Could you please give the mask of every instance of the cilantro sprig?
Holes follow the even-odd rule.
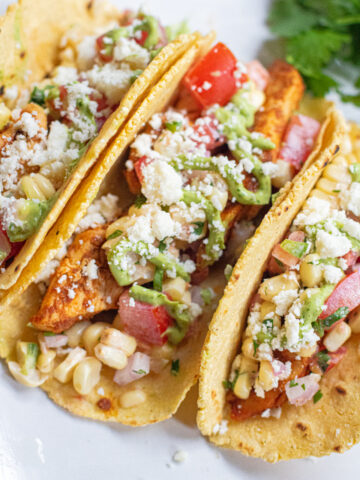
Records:
[[[360,38],[360,0],[275,0],[272,5],[268,20],[271,31],[278,36],[284,39],[286,60],[297,68],[302,75],[309,90],[317,97],[322,97],[332,90],[336,90],[344,102],[351,102],[360,107],[360,51],[358,47]],[[353,92],[345,92],[339,74],[339,62],[351,64],[358,69],[358,78],[353,81]]]

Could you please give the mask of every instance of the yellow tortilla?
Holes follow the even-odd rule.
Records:
[[[344,138],[345,125],[342,116],[334,109],[329,110],[310,161],[311,165],[286,188],[265,217],[234,268],[232,276],[210,325],[202,354],[198,406],[198,425],[202,433],[217,445],[238,450],[247,455],[258,457],[270,462],[310,456],[320,456],[346,450],[360,439],[360,389],[358,368],[359,360],[357,349],[358,336],[353,336],[347,345],[349,350],[339,369],[335,368],[324,377],[321,388],[324,396],[318,404],[309,403],[302,407],[295,407],[288,404],[283,407],[281,419],[256,417],[240,422],[230,419],[225,398],[225,391],[222,382],[227,378],[239,345],[247,316],[250,299],[257,289],[273,247],[281,240],[320,176],[325,165],[333,158]],[[215,433],[223,420],[227,421],[227,432]]]
[[[170,100],[184,74],[198,55],[208,49],[215,37],[211,34],[190,47],[187,51],[153,88],[120,133],[116,137],[75,194],[50,232],[41,248],[37,252],[23,272],[18,282],[9,291],[2,304],[0,316],[0,356],[12,360],[17,339],[34,340],[34,330],[25,327],[40,305],[42,296],[36,284],[28,286],[36,276],[40,265],[46,264],[50,252],[56,252],[59,248],[72,234],[77,224],[100,189],[101,194],[110,192],[121,196],[124,206],[131,198],[121,171],[121,158],[116,162],[119,155],[133,139],[137,132],[154,113],[162,110]],[[157,375],[151,374],[139,380],[133,385],[119,387],[112,380],[114,371],[104,366],[100,382],[91,394],[85,398],[77,394],[70,383],[64,385],[53,379],[49,379],[42,387],[55,402],[75,414],[98,420],[111,420],[134,426],[157,422],[170,417],[176,410],[193,384],[197,381],[200,363],[200,353],[212,312],[205,311],[194,333],[176,349],[175,359],[180,359],[180,370],[177,376],[170,375],[170,365]],[[120,403],[121,393],[137,388],[146,392],[147,400],[143,404],[127,409],[122,408]],[[222,269],[217,275],[216,271],[207,282],[221,296],[223,289],[224,278]],[[102,397],[111,400],[111,410],[103,411],[96,404]]]
[[[99,24],[104,24],[111,19],[108,4],[97,6],[98,2],[83,0],[20,0],[18,4],[12,5],[5,16],[0,19],[0,80],[3,87],[14,85],[22,86],[40,80],[56,66],[60,40],[64,33],[71,27],[83,28],[85,32]],[[148,96],[151,88],[163,75],[199,37],[198,33],[181,35],[178,39],[165,46],[133,84],[115,111],[106,121],[99,134],[79,162],[76,168],[63,187],[57,200],[39,229],[25,244],[8,268],[0,276],[0,290],[5,290],[15,284],[21,273],[42,243],[67,203],[91,168],[116,134],[130,117],[136,106]],[[122,153],[118,149],[117,154]]]

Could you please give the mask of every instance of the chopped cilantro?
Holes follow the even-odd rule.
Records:
[[[259,346],[259,344],[254,340],[253,340],[254,352],[255,355],[257,350]]]
[[[52,332],[43,332],[43,335],[46,336],[55,336],[58,335]]]
[[[146,375],[147,373],[145,370],[141,369],[137,370],[133,370],[134,373],[140,375]]]
[[[177,360],[173,360],[171,366],[171,373],[173,376],[177,376],[179,374],[180,366],[180,359],[175,359]]]
[[[290,387],[295,387],[299,385],[293,378],[290,382]]]
[[[167,245],[165,241],[165,239],[164,239],[162,240],[161,240],[158,246],[158,248],[161,254],[162,253],[165,251]]]
[[[117,237],[121,235],[122,235],[123,232],[120,230],[116,230],[106,238],[108,239],[106,240],[109,240]]]
[[[175,121],[171,122],[166,122],[165,125],[166,129],[167,129],[173,133],[181,129],[182,125],[182,122],[178,121]]]
[[[204,222],[195,222],[196,228],[194,228],[194,234],[199,236],[200,235],[202,234],[204,227]]]
[[[144,195],[140,194],[138,195],[137,195],[135,199],[134,204],[136,208],[140,208],[142,205],[146,203],[146,197]]]
[[[320,336],[320,337],[324,335],[324,330],[330,328],[334,323],[343,318],[346,317],[349,312],[349,308],[347,307],[341,307],[332,314],[323,319],[319,319],[315,322],[312,323],[312,325],[315,330]]]
[[[284,39],[286,60],[297,68],[303,76],[307,87],[315,96],[322,97],[332,90],[338,91],[344,102],[351,102],[355,105],[360,106],[360,52],[358,47],[360,38],[360,2],[356,0],[275,0],[272,4],[268,19],[269,25],[272,32]],[[349,77],[347,74],[348,68],[342,68],[347,63],[353,65],[358,71],[353,82],[354,92],[344,92],[344,86]]]
[[[209,305],[210,304],[213,297],[214,296],[212,290],[209,288],[203,288],[200,293],[201,297],[204,302],[205,305]]]
[[[330,357],[327,351],[328,350],[322,350],[317,353],[317,358],[319,366],[324,373],[327,369],[329,365]]]
[[[301,388],[305,391],[306,389],[305,384],[301,384]]]
[[[238,369],[236,369],[234,373],[234,377],[232,381],[228,380],[224,380],[223,383],[224,388],[229,390],[233,390],[235,386],[236,382],[240,375],[240,373]]]
[[[323,396],[323,392],[322,394],[321,390],[318,390],[315,394],[313,398],[313,403],[316,404]]]

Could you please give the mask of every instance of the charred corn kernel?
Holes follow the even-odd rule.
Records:
[[[71,348],[75,348],[75,347],[80,345],[81,344],[82,336],[84,332],[87,327],[91,326],[91,322],[86,320],[76,323],[70,328],[63,333],[68,337],[68,346]]]
[[[304,347],[300,349],[299,353],[300,357],[306,357],[304,358],[312,357],[315,353],[317,350],[317,344],[315,344],[312,346]]]
[[[351,335],[351,328],[347,323],[343,321],[335,326],[325,337],[323,341],[324,345],[327,349],[327,350],[331,352],[335,352],[339,348],[346,342]]]
[[[86,356],[86,351],[79,347],[74,348],[67,356],[64,361],[59,364],[55,369],[53,375],[58,381],[62,383],[66,383],[70,381],[73,375],[74,370],[77,364],[81,362]]]
[[[275,173],[272,177],[271,181],[274,187],[279,188],[283,187],[287,182],[291,181],[292,177],[291,165],[287,162],[282,160],[278,160],[276,163],[277,167],[278,167],[276,172]]]
[[[76,367],[74,371],[73,378],[73,384],[74,388],[78,393],[82,395],[86,395],[90,393],[93,389],[100,381],[100,374],[102,366],[100,361],[93,357],[89,357],[81,361]]]
[[[252,386],[252,382],[251,375],[246,372],[242,372],[244,373],[240,374],[236,381],[234,386],[233,391],[236,396],[241,399],[246,399],[249,397]]]
[[[177,277],[173,279],[164,280],[163,285],[162,292],[168,294],[175,301],[182,301],[183,298],[187,292],[189,287],[188,283],[180,277]]]
[[[223,211],[227,203],[228,199],[228,194],[226,190],[221,190],[215,187],[212,190],[211,194],[209,197],[209,199],[216,209],[220,211]]]
[[[332,196],[336,195],[341,188],[341,187],[338,182],[335,182],[330,180],[326,178],[321,178],[317,183],[316,188],[321,191],[328,195]]]
[[[360,309],[357,309],[350,313],[349,318],[349,325],[353,333],[360,333]]]
[[[282,274],[264,280],[261,285],[259,289],[259,294],[263,300],[272,301],[272,299],[282,291],[289,290],[298,289],[298,284],[295,277],[291,277],[287,274]]]
[[[48,350],[47,353],[41,353],[38,358],[37,362],[37,366],[38,370],[42,373],[49,373],[53,370],[55,357],[56,357],[56,352],[53,350]]]
[[[323,270],[321,265],[317,263],[320,258],[318,254],[314,253],[305,256],[301,262],[299,271],[302,284],[306,287],[312,288],[320,284],[323,277]]]
[[[112,368],[119,370],[125,368],[128,362],[126,354],[122,350],[115,348],[100,343],[95,346],[94,351],[96,357],[104,364]]]
[[[101,334],[104,329],[109,327],[109,324],[102,322],[96,322],[85,329],[83,333],[82,340],[84,346],[89,355],[93,355],[95,346],[100,342]]]
[[[325,178],[336,183],[350,184],[351,182],[351,176],[349,173],[348,168],[347,166],[343,166],[339,164],[334,164],[330,163],[324,170],[323,174],[323,178]]]
[[[120,401],[122,407],[125,408],[130,408],[141,404],[145,402],[146,400],[146,394],[141,390],[133,390],[126,392],[121,396]]]
[[[25,194],[27,198],[32,199],[46,200],[51,198],[55,194],[55,190],[50,180],[44,176],[40,174],[30,174],[32,175],[27,175],[21,178],[20,185]]]
[[[132,355],[136,349],[137,343],[135,338],[129,335],[125,334],[118,330],[114,328],[107,328],[102,331],[100,340],[101,344],[107,345],[107,346],[120,349],[128,356]]]
[[[275,381],[275,377],[273,369],[270,361],[266,360],[262,360],[260,363],[259,374],[259,376],[258,376],[260,384],[265,391],[268,391],[274,388],[276,382]]]
[[[37,387],[44,383],[48,377],[46,375],[40,374],[37,369],[32,369],[28,371],[26,375],[24,374],[20,365],[16,362],[9,361],[8,364],[9,369],[13,377],[20,383],[28,387]]]
[[[11,112],[10,110],[4,103],[0,103],[0,130],[1,130],[7,125],[9,121],[11,116]]]
[[[243,341],[242,348],[242,352],[244,355],[245,356],[251,359],[255,359],[254,344],[253,340],[250,336]]]

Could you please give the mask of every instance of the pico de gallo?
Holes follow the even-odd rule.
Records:
[[[167,33],[158,20],[148,14],[127,12],[111,23],[97,29],[92,35],[84,35],[70,29],[60,42],[60,63],[45,80],[23,91],[16,86],[5,88],[0,105],[0,267],[5,268],[19,251],[26,240],[36,232],[59,195],[62,187],[89,146],[101,129],[106,120],[115,109],[132,84],[168,40]]]
[[[120,403],[124,408],[146,402],[146,394],[136,382],[144,377],[165,371],[176,376],[184,368],[178,356],[179,347],[199,332],[206,324],[202,316],[203,308],[213,308],[221,292],[203,285],[209,275],[209,268],[221,258],[234,231],[243,227],[242,220],[253,218],[260,206],[269,204],[274,186],[279,188],[296,172],[306,158],[319,130],[319,122],[294,113],[303,92],[302,81],[296,70],[283,62],[276,63],[269,72],[257,61],[246,65],[239,63],[225,44],[219,43],[185,75],[176,104],[164,112],[153,115],[148,124],[132,143],[126,165],[126,176],[130,189],[136,196],[135,202],[123,216],[102,214],[103,221],[82,222],[63,259],[59,261],[51,277],[40,309],[31,319],[31,325],[38,333],[37,342],[18,342],[18,360],[9,363],[12,374],[24,384],[36,386],[53,377],[60,383],[73,382],[74,390],[81,395],[94,394],[104,369],[112,369],[114,385],[124,387]],[[97,320],[96,315],[113,309],[118,312],[110,323]],[[267,119],[276,104],[278,113],[276,118]],[[103,409],[109,403],[100,398],[98,407]],[[27,352],[32,355],[31,368],[27,367]],[[101,204],[107,207],[111,199],[107,198]],[[285,146],[289,149],[286,155],[281,153]],[[129,389],[135,396],[129,401]]]
[[[253,299],[248,316],[240,351],[234,359],[229,377],[224,382],[232,418],[241,421],[256,415],[280,417],[281,407],[285,402],[295,406],[322,401],[321,380],[333,367],[341,369],[341,361],[347,353],[346,343],[352,334],[360,333],[360,272],[359,268],[360,246],[360,184],[358,152],[350,151],[338,156],[325,168],[322,176],[294,220],[286,236],[273,250],[265,272],[265,277]]]

